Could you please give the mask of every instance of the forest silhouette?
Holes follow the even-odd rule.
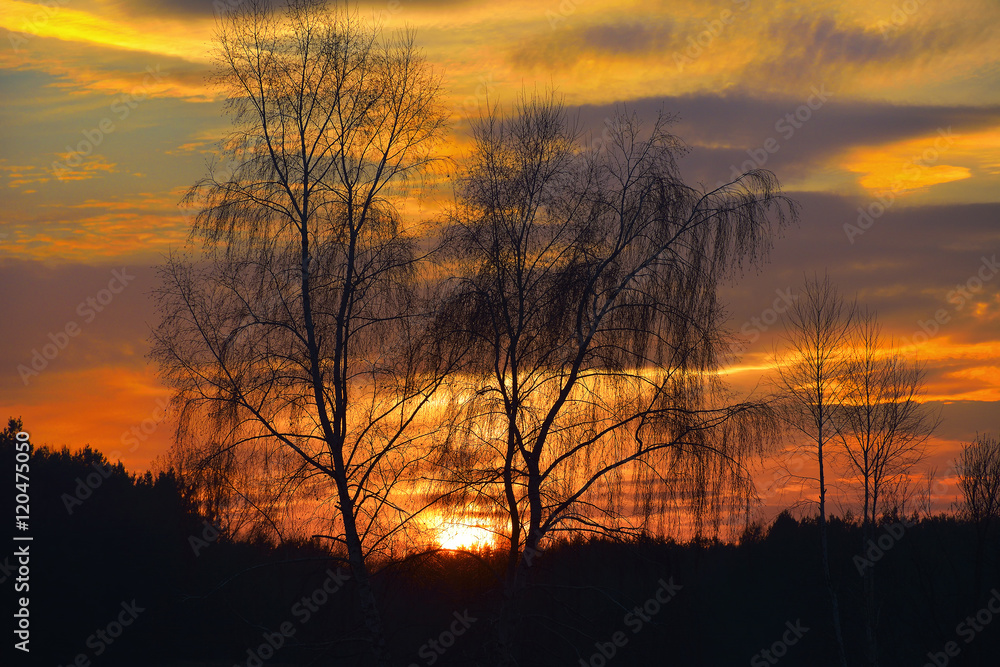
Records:
[[[875,313],[845,301],[827,278],[811,277],[784,322],[786,348],[775,352],[771,392],[737,397],[723,382],[735,348],[719,288],[764,264],[775,238],[798,220],[799,209],[769,170],[753,169],[709,190],[684,183],[678,164],[686,149],[665,111],[649,122],[622,106],[606,119],[599,139],[581,131],[557,94],[525,90],[510,106],[488,105],[470,124],[470,154],[455,159],[441,153],[450,125],[439,75],[430,69],[410,32],[387,32],[346,8],[315,0],[244,0],[219,18],[214,76],[232,126],[214,163],[183,200],[194,214],[187,243],[161,265],[150,356],[171,396],[177,437],[156,471],[135,476],[94,449],[35,449],[31,455],[33,641],[36,664],[289,665],[735,665],[991,665],[1000,653],[997,516],[1000,512],[1000,444],[989,434],[968,443],[955,465],[962,501],[947,515],[931,512],[931,492],[914,508],[916,470],[940,421],[923,400],[925,369],[883,332]],[[764,525],[750,522],[760,500],[754,472],[782,446],[805,457],[803,504]],[[446,548],[438,522],[490,533],[476,548]],[[451,189],[451,197],[433,221],[404,216],[407,203]],[[832,514],[826,492],[835,470],[858,517]],[[2,438],[3,455],[14,461],[24,425],[12,417]]]
[[[32,651],[26,664],[71,665],[81,654],[94,665],[371,665],[344,557],[319,540],[234,540],[212,529],[213,517],[199,514],[193,491],[171,473],[132,475],[91,448],[51,450],[42,447],[33,453]],[[624,540],[579,537],[553,544],[531,558],[531,584],[518,603],[517,649],[527,665],[601,664],[601,648],[617,655],[606,662],[627,665],[705,665],[772,664],[762,654],[786,636],[797,642],[779,651],[783,665],[833,665],[837,654],[820,560],[818,521],[782,513],[769,525],[751,524],[735,543],[703,538],[685,543],[653,537]],[[864,664],[863,568],[878,568],[879,649],[884,665],[935,665],[928,653],[952,665],[990,665],[1000,649],[1000,632],[974,617],[997,595],[989,586],[1000,578],[1000,545],[994,528],[980,545],[981,520],[957,513],[879,518],[875,546],[862,549],[862,528],[857,518],[828,516],[831,569],[843,611],[843,630],[849,664]],[[372,583],[390,633],[388,645],[394,664],[495,665],[495,622],[506,605],[503,596],[504,549],[467,553],[435,550],[373,564]],[[133,602],[142,611],[118,637],[107,643],[98,636]],[[14,434],[23,427],[13,419],[0,438],[2,457],[13,459]],[[104,480],[78,505],[69,500],[95,471]],[[666,582],[677,589],[652,615],[643,610]],[[452,627],[465,630],[439,653],[430,646]],[[306,602],[325,586],[335,591],[313,610]],[[950,641],[961,651],[954,657],[944,653]],[[290,623],[293,634],[282,639],[281,626]],[[476,619],[465,629],[455,618]],[[3,561],[5,576],[11,578],[9,559]],[[617,631],[628,641],[614,646]],[[981,549],[981,573],[973,566]]]

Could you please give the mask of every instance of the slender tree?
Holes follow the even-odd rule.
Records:
[[[860,314],[848,355],[848,363],[841,380],[843,387],[835,423],[849,469],[855,477],[862,508],[862,550],[874,539],[885,492],[895,487],[924,456],[925,445],[940,421],[920,401],[925,375],[918,363],[907,361],[883,335],[874,312]],[[865,618],[867,664],[877,667],[879,661],[877,639],[878,614],[875,591],[875,567],[869,566],[862,571]]]
[[[816,457],[821,558],[824,579],[830,601],[831,617],[841,665],[847,667],[838,599],[830,571],[826,504],[827,490],[826,473],[828,456],[827,445],[836,436],[833,420],[843,387],[842,378],[848,362],[847,348],[856,309],[855,303],[846,303],[828,277],[818,278],[806,279],[802,292],[789,308],[785,316],[781,351],[774,351],[775,382],[785,405],[783,412],[786,425],[803,436]]]
[[[478,351],[463,374],[469,381],[466,438],[453,447],[458,481],[478,484],[477,503],[498,509],[506,524],[508,590],[516,590],[527,554],[535,554],[540,541],[557,531],[635,534],[675,499],[687,500],[697,522],[745,502],[750,486],[744,458],[775,434],[772,411],[758,403],[725,404],[712,377],[723,341],[723,311],[716,297],[716,282],[745,262],[761,259],[776,228],[796,212],[793,203],[780,195],[771,173],[758,171],[708,193],[684,185],[675,162],[683,147],[667,130],[667,116],[644,129],[637,118],[621,110],[610,125],[611,140],[600,153],[583,154],[563,107],[552,96],[522,98],[510,116],[492,107],[475,127],[473,153],[462,181],[449,239],[458,278],[441,314],[451,337]]]
[[[235,127],[223,144],[229,168],[197,183],[188,200],[199,207],[191,238],[204,244],[205,257],[194,262],[172,257],[164,270],[159,294],[163,317],[155,335],[154,355],[166,380],[177,390],[182,413],[180,437],[205,448],[206,458],[236,455],[259,477],[278,473],[282,480],[268,490],[287,493],[300,487],[331,501],[324,533],[346,552],[375,664],[391,663],[366,558],[410,523],[413,513],[397,489],[425,457],[421,412],[446,376],[449,361],[423,332],[417,290],[423,258],[416,230],[403,227],[394,204],[405,184],[431,162],[430,147],[442,130],[445,117],[437,102],[438,83],[406,34],[389,34],[321,1],[293,0],[276,9],[263,0],[246,0],[222,17],[218,37],[217,80],[228,93],[226,107]],[[247,503],[259,506],[264,488],[249,482],[240,492]],[[264,510],[275,524],[273,507]]]
[[[976,530],[976,550],[974,580],[974,592],[978,597],[984,586],[984,566],[988,539],[992,528],[1000,517],[1000,438],[989,434],[978,434],[973,441],[964,445],[961,453],[955,462],[962,498],[961,512],[968,521],[972,522]]]

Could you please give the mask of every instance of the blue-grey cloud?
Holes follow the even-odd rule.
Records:
[[[678,118],[670,129],[693,149],[683,162],[686,176],[693,181],[713,184],[754,167],[771,169],[781,178],[798,176],[826,167],[830,158],[853,147],[873,146],[918,137],[936,136],[937,131],[951,129],[955,134],[969,133],[1000,126],[1000,106],[957,106],[903,105],[866,101],[841,100],[839,91],[821,85],[799,97],[776,97],[763,99],[744,93],[721,95],[697,95],[631,100],[621,104],[579,106],[568,110],[577,118],[584,132],[599,136],[606,122],[622,107],[651,123],[661,111]]]
[[[512,48],[509,57],[511,64],[517,68],[530,70],[540,66],[549,69],[559,69],[571,67],[582,59],[592,57],[639,56],[668,49],[676,36],[674,23],[667,18],[641,22],[634,21],[585,25],[561,26],[557,29],[527,38]]]

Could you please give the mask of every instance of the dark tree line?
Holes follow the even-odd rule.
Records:
[[[40,447],[33,452],[32,655],[16,657],[4,664],[69,665],[82,653],[94,665],[244,665],[286,621],[297,630],[264,664],[299,665],[316,664],[369,665],[372,658],[355,640],[366,626],[355,610],[357,588],[350,580],[313,612],[301,603],[347,562],[321,541],[232,540],[206,529],[211,521],[194,510],[192,492],[170,474],[132,476],[88,447],[73,452]],[[737,541],[693,540],[578,538],[551,543],[532,563],[533,586],[523,592],[535,622],[523,625],[512,639],[524,665],[577,664],[601,653],[617,630],[629,640],[615,650],[620,664],[660,664],[665,656],[680,664],[770,664],[763,656],[792,624],[805,632],[780,661],[792,665],[836,665],[836,641],[829,628],[827,599],[820,565],[818,521],[782,514],[770,526],[751,525]],[[952,641],[962,648],[948,665],[988,665],[1000,649],[1000,635],[994,625],[979,626],[974,616],[987,605],[1000,575],[1000,543],[996,530],[983,533],[973,508],[963,503],[963,511],[947,517],[880,517],[877,528],[884,532],[906,520],[905,535],[882,554],[869,552],[879,573],[878,605],[885,619],[878,643],[886,664],[922,664]],[[394,665],[427,664],[426,655],[438,655],[435,665],[496,665],[491,618],[505,606],[494,573],[504,571],[505,548],[478,554],[436,552],[378,563],[371,574],[387,627],[392,627],[386,648]],[[855,567],[862,526],[832,515],[827,520],[831,568],[846,609],[861,605],[865,592]],[[866,658],[864,616],[847,614],[843,626],[848,664],[861,664]],[[95,470],[95,464],[112,472],[71,515],[61,498]],[[97,636],[133,599],[142,612],[111,644]],[[428,645],[447,629],[457,613],[475,621],[442,655]],[[669,579],[681,589],[646,620],[634,613]],[[15,421],[0,436],[0,456],[13,461],[13,434],[22,428]],[[970,567],[980,549],[984,555],[979,572]]]

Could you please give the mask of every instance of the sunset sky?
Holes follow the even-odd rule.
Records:
[[[802,207],[801,223],[776,241],[769,264],[724,290],[731,310],[730,328],[749,336],[747,352],[730,377],[741,392],[760,384],[776,329],[771,308],[800,289],[804,273],[827,271],[841,290],[876,310],[889,333],[915,343],[911,350],[928,368],[927,398],[942,408],[943,421],[927,464],[945,476],[959,445],[979,432],[1000,430],[1000,66],[1000,4],[993,0],[853,0],[805,2],[742,0],[611,3],[598,0],[536,0],[521,2],[397,0],[358,6],[360,14],[377,16],[387,28],[410,27],[442,81],[453,116],[451,150],[467,146],[468,117],[488,101],[504,103],[522,91],[554,87],[595,138],[617,102],[651,120],[660,108],[679,117],[672,130],[691,146],[681,165],[687,182],[709,188],[749,168],[770,168]],[[94,446],[141,472],[169,447],[171,424],[161,421],[166,392],[146,358],[157,307],[150,297],[163,253],[184,244],[190,220],[177,205],[185,190],[203,175],[228,124],[219,94],[208,82],[216,14],[239,0],[50,0],[45,4],[0,0],[3,144],[0,153],[0,308],[2,417],[21,415],[36,444]],[[413,208],[412,215],[434,215],[433,200]],[[944,489],[938,503],[945,508],[952,499]]]

